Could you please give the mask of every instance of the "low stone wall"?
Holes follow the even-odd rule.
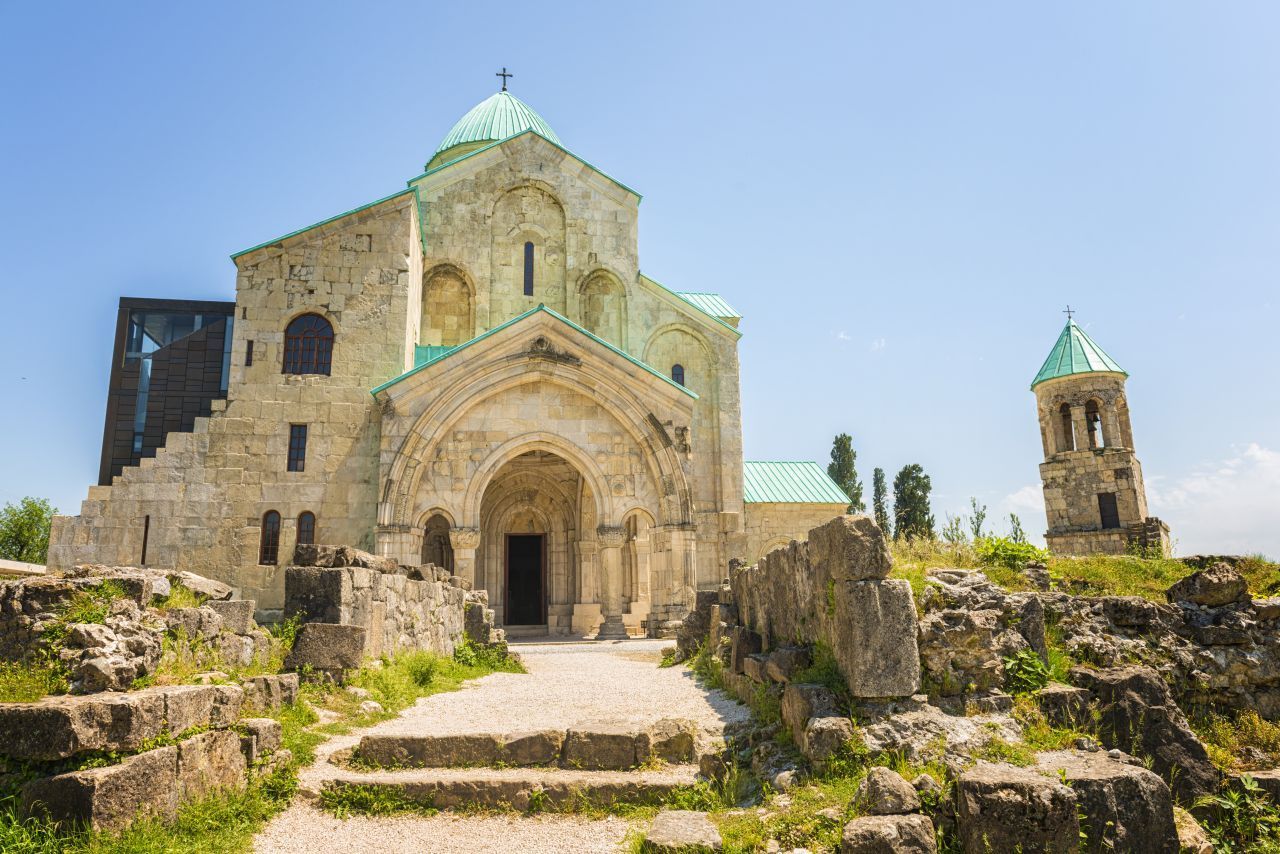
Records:
[[[741,660],[746,654],[766,652],[777,647],[821,643],[830,648],[854,698],[902,697],[914,694],[920,688],[920,661],[917,646],[917,618],[909,582],[887,579],[892,564],[882,532],[868,516],[841,516],[809,532],[809,540],[770,551],[758,564],[747,566],[731,563],[729,580],[740,626],[756,638],[736,637],[731,662],[734,672],[741,672]]]
[[[153,688],[134,692],[50,697],[35,703],[0,704],[0,765],[12,766],[29,779],[19,785],[18,802],[22,813],[103,829],[121,828],[142,815],[173,819],[179,807],[219,789],[242,788],[249,774],[269,773],[290,759],[281,745],[281,727],[275,719],[242,717],[244,713],[271,711],[296,699],[299,678],[294,674],[256,677],[242,685],[191,685]],[[90,768],[75,767],[94,756],[114,759],[113,763]]]
[[[310,665],[320,670],[349,669],[348,662],[404,650],[426,650],[450,656],[466,637],[483,644],[502,641],[502,631],[493,629],[493,612],[488,607],[485,591],[467,591],[463,580],[431,565],[409,568],[396,567],[393,562],[345,547],[313,547],[299,550],[294,559],[314,564],[288,566],[285,578],[285,619],[300,616],[304,623],[362,629],[364,633],[304,628],[313,635],[325,634],[334,645],[340,640],[343,648],[326,655],[324,645],[300,636],[290,666]],[[307,650],[315,647],[316,661],[307,658]]]

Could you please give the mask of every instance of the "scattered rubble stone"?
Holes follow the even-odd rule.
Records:
[[[840,847],[841,854],[935,854],[937,849],[933,824],[926,816],[916,815],[901,815],[866,816],[853,819],[844,827]]]
[[[921,810],[921,801],[915,788],[892,769],[877,766],[870,769],[858,788],[854,798],[855,805],[860,809],[872,815],[897,815],[915,812]]]
[[[1213,607],[1248,601],[1247,581],[1226,562],[1217,562],[1180,580],[1169,588],[1166,594],[1167,600],[1172,603],[1186,602]]]
[[[964,851],[1014,851],[1075,852],[1078,848],[1080,831],[1076,797],[1072,789],[1055,779],[1030,770],[1009,765],[980,762],[959,776],[956,785],[958,831]]]
[[[1037,758],[1039,769],[1065,780],[1075,793],[1087,842],[1082,848],[1090,852],[1147,850],[1172,852],[1178,849],[1178,841],[1169,786],[1154,773],[1127,761],[1131,757],[1122,757],[1119,761],[1101,753],[1081,753],[1059,751],[1041,754]]]
[[[722,850],[722,841],[718,830],[705,813],[681,810],[661,810],[652,821],[641,847],[642,851],[654,854],[695,854],[699,852],[716,852]]]

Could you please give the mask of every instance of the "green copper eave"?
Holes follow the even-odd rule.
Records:
[[[1126,372],[1072,320],[1068,321],[1031,385],[1032,389],[1045,381],[1068,376],[1089,373],[1118,373],[1128,377]]]
[[[288,239],[354,214],[361,212],[398,197],[414,191],[411,189],[406,189],[320,221],[294,231],[272,240],[267,241],[241,251],[234,253],[230,256],[232,260],[251,252],[281,243]]]
[[[579,333],[612,351],[634,365],[653,375],[668,385],[696,400],[700,398],[696,392],[676,382],[669,377],[610,343],[599,337],[543,304],[539,305],[501,324],[416,366],[408,371],[372,389],[370,394],[375,395],[397,384],[430,366],[449,358],[461,351],[512,326],[537,313],[544,312]]]
[[[818,463],[813,461],[743,461],[744,503],[785,503],[848,504],[849,498]]]
[[[641,272],[639,278],[678,300],[684,306],[690,306],[717,325],[739,339],[743,336],[743,332],[717,317],[696,303],[686,298],[680,293],[669,288]]]

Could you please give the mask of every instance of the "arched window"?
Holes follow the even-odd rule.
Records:
[[[1092,399],[1086,402],[1085,411],[1085,417],[1088,436],[1089,448],[1100,448],[1105,446],[1105,431],[1103,430],[1098,401]]]
[[[259,565],[277,565],[278,559],[281,518],[277,511],[271,510],[265,513],[262,520],[259,561]]]
[[[531,241],[524,244],[524,257],[523,290],[525,296],[532,296],[534,292],[534,245]]]
[[[315,515],[309,511],[305,511],[299,515],[297,522],[297,545],[312,545],[315,541]]]
[[[1063,403],[1059,409],[1060,424],[1059,425],[1060,433],[1059,452],[1075,451],[1071,406],[1067,403]]]
[[[313,314],[304,314],[291,321],[286,329],[283,365],[283,374],[330,374],[334,334],[331,324],[323,317]]]
[[[682,364],[677,363],[672,365],[671,372],[671,377],[673,381],[683,386],[685,383],[685,370]]]

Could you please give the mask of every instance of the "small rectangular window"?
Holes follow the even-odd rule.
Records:
[[[248,340],[247,344],[245,362],[245,366],[252,366],[254,353],[254,340]]]
[[[524,246],[524,276],[523,280],[524,288],[524,295],[528,296],[532,296],[534,292],[534,244],[531,242],[526,242]]]
[[[301,472],[305,470],[305,461],[308,427],[304,424],[292,424],[290,428],[290,433],[287,470],[293,472]]]
[[[1121,527],[1118,512],[1116,493],[1099,493],[1098,498],[1101,526],[1105,530],[1117,529]]]

